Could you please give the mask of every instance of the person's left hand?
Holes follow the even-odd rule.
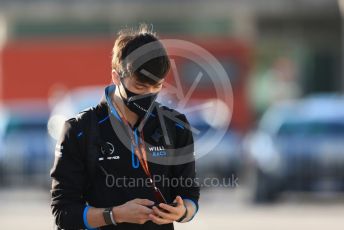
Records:
[[[151,221],[159,225],[171,223],[181,218],[184,214],[186,210],[186,208],[182,199],[180,196],[177,196],[175,200],[173,201],[179,204],[175,207],[162,203],[159,204],[159,208],[155,206],[153,208],[153,214],[150,214],[149,217]]]

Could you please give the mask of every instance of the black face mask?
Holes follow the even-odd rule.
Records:
[[[158,93],[138,94],[135,93],[127,89],[124,84],[121,77],[120,81],[126,93],[127,97],[128,98],[124,98],[120,92],[119,90],[119,92],[121,97],[123,101],[129,109],[130,110],[138,115],[139,119],[142,119],[153,104],[157,97]]]

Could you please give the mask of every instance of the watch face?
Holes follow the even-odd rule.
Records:
[[[103,213],[104,220],[107,225],[112,225],[116,223],[113,221],[112,214],[112,208],[106,208]]]

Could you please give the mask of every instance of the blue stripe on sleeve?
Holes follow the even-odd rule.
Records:
[[[190,201],[195,207],[195,211],[196,210],[194,214],[193,215],[190,220],[187,221],[191,221],[197,213],[199,208],[198,203],[190,199],[186,198],[184,199],[183,197],[183,201],[184,200]]]
[[[183,127],[180,123],[175,123],[175,126],[180,128],[183,129],[184,129],[184,125]]]
[[[101,120],[97,122],[99,123],[97,124],[100,124],[107,120],[109,117],[109,115],[107,116]]]
[[[97,228],[92,228],[88,223],[87,219],[87,215],[88,209],[91,207],[87,205],[84,210],[83,215],[83,219],[85,227],[90,230],[94,230]]]

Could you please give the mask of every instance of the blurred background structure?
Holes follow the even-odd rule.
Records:
[[[204,76],[191,97],[192,102],[217,101],[224,111],[232,111],[233,115],[223,118],[231,121],[225,135],[211,153],[197,160],[197,168],[200,178],[239,178],[239,186],[218,186],[202,189],[199,214],[190,224],[177,224],[176,229],[282,229],[343,229],[344,154],[344,31],[344,0],[252,0],[176,1],[132,0],[127,1],[109,0],[86,1],[28,0],[0,0],[0,204],[0,223],[3,229],[52,229],[52,220],[49,205],[50,170],[53,161],[55,144],[61,122],[99,101],[104,86],[111,82],[111,51],[117,31],[125,27],[136,27],[142,22],[153,24],[155,30],[161,38],[186,40],[204,48],[219,60],[227,73],[232,84],[234,107],[224,104],[213,94],[210,76]],[[203,68],[189,60],[175,57],[176,68],[185,91],[191,87],[197,74]],[[209,120],[209,115],[200,112],[189,116],[190,122],[202,132],[220,127]],[[172,85],[175,72],[171,71],[168,78]],[[195,146],[201,150],[205,146]]]

